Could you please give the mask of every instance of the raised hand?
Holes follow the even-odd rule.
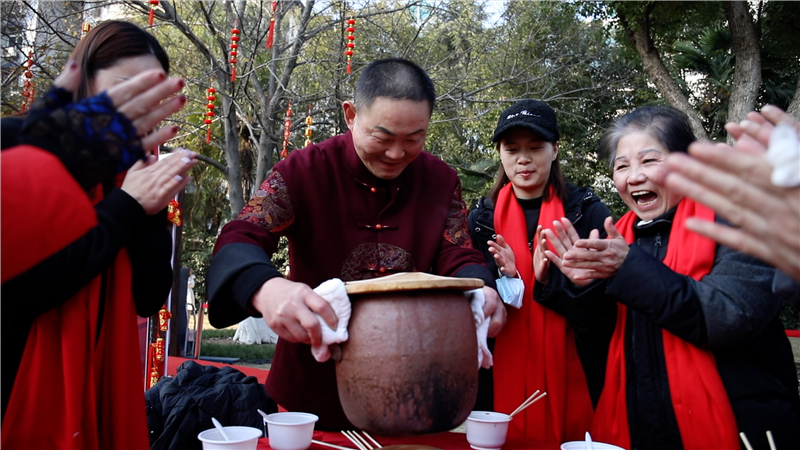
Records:
[[[548,284],[550,279],[549,272],[550,263],[545,253],[547,249],[547,241],[544,237],[542,225],[538,225],[535,234],[534,238],[537,244],[534,250],[533,257],[533,267],[536,280],[539,283]]]
[[[563,257],[563,266],[570,269],[577,269],[583,271],[575,275],[575,279],[582,280],[609,278],[616,274],[626,258],[630,248],[623,237],[616,228],[611,217],[607,217],[603,225],[608,235],[607,239],[600,239],[598,230],[593,230],[588,239],[582,239],[575,241],[573,248],[566,252]]]
[[[151,152],[158,146],[175,136],[178,131],[177,127],[168,127],[151,133],[154,127],[168,117],[182,108],[186,102],[186,97],[182,95],[175,95],[184,87],[185,83],[181,78],[168,78],[160,68],[143,72],[108,89],[105,93],[117,111],[131,121],[136,131],[136,136],[141,138],[141,145],[146,151]],[[62,88],[73,93],[77,91],[82,75],[79,65],[71,61],[66,68],[54,81],[53,86]]]
[[[539,243],[538,247],[544,248],[544,254],[546,258],[558,267],[562,274],[569,278],[572,283],[578,286],[584,286],[592,283],[592,278],[588,276],[588,271],[566,266],[563,259],[568,252],[573,250],[575,243],[581,239],[571,222],[566,218],[562,218],[561,221],[553,221],[553,229],[546,229],[541,232],[544,237]],[[589,237],[599,238],[599,231],[593,230]]]
[[[800,280],[800,221],[800,186],[783,187],[774,185],[771,180],[773,168],[765,155],[775,124],[788,124],[800,133],[800,123],[777,107],[765,105],[761,114],[750,112],[746,120],[738,124],[729,123],[726,128],[738,140],[733,148],[724,144],[694,143],[689,148],[689,156],[677,153],[670,155],[667,161],[671,172],[666,179],[666,187],[712,208],[719,214],[734,226],[693,218],[686,220],[687,228],[727,246],[749,254],[771,263],[795,279]]]
[[[188,171],[197,164],[196,153],[184,150],[179,150],[174,154],[157,161],[155,155],[150,155],[144,160],[137,161],[128,171],[122,184],[121,189],[133,197],[143,208],[148,215],[154,214],[165,208],[171,199],[189,183]]]
[[[496,241],[488,241],[489,251],[494,256],[497,266],[501,273],[508,277],[516,277],[517,273],[515,262],[515,257],[513,251],[502,235],[497,235]]]

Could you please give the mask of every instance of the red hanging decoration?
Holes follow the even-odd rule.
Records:
[[[276,14],[278,3],[277,1],[272,1],[271,5],[272,9],[272,14],[269,25],[267,38],[265,48],[269,49],[273,47],[274,39],[274,30],[275,26]]]
[[[149,16],[149,26],[151,27],[153,26],[155,9],[159,4],[159,0],[149,0],[150,7]]]
[[[30,52],[27,63],[27,67],[24,73],[25,80],[24,80],[22,93],[23,101],[20,108],[21,113],[27,111],[30,106],[34,102],[36,93],[35,86],[32,81],[33,75],[32,71],[33,65],[33,59],[32,61],[33,52]]]
[[[311,138],[313,132],[311,127],[313,123],[313,120],[311,114],[312,106],[313,105],[309,104],[307,116],[305,120],[306,126],[305,134],[306,138],[304,143],[304,147],[308,146],[312,143]]]
[[[347,26],[346,30],[347,34],[346,39],[347,39],[346,48],[345,54],[347,58],[347,68],[346,73],[351,75],[352,57],[354,53],[355,27],[356,20],[351,16],[347,21]]]
[[[168,220],[178,226],[182,226],[182,213],[179,202],[173,199],[168,203],[167,210],[167,216]]]
[[[166,306],[162,306],[158,313],[159,317],[159,331],[167,331],[169,323],[169,321],[172,316],[172,314],[167,310]]]
[[[231,46],[230,57],[230,61],[232,69],[231,80],[233,83],[236,79],[236,65],[237,61],[239,36],[239,31],[237,27],[238,19],[235,22],[234,28],[230,31],[232,32],[230,48]]]
[[[148,389],[156,385],[164,369],[165,355],[166,351],[164,338],[158,337],[149,347],[149,353],[148,364],[149,368],[148,373]]]
[[[207,110],[206,115],[204,122],[206,124],[207,128],[206,142],[209,143],[211,142],[211,125],[213,121],[215,104],[214,103],[216,90],[211,86],[207,91],[207,100],[208,102],[206,106]]]
[[[91,29],[91,24],[87,22],[84,22],[82,25],[82,33],[81,38],[83,38]]]
[[[280,155],[281,159],[285,159],[288,155],[289,140],[291,133],[291,128],[292,124],[291,117],[292,113],[291,104],[291,100],[290,100],[287,107],[286,116],[284,123],[283,140],[283,147]]]

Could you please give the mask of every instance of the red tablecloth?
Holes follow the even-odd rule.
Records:
[[[372,435],[381,445],[418,444],[439,448],[443,450],[472,450],[466,439],[466,434],[460,433],[445,432],[436,434],[410,437],[395,438]],[[560,446],[556,444],[539,443],[532,441],[517,439],[507,440],[502,450],[558,450]],[[314,431],[313,439],[346,447],[356,448],[342,433]],[[258,450],[270,450],[269,438],[261,438],[258,444]],[[330,448],[312,443],[310,450],[331,450]]]

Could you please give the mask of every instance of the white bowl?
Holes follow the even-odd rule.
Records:
[[[564,443],[560,445],[561,450],[586,450],[587,446],[585,441],[572,441]],[[592,445],[595,450],[626,450],[620,447],[610,444],[598,442],[593,442]]]
[[[309,413],[297,412],[279,412],[268,415],[266,420],[268,428],[269,442],[271,448],[275,450],[305,450],[310,446],[313,435],[314,425],[318,420],[318,416]]]
[[[253,427],[237,426],[227,426],[223,429],[231,440],[227,441],[222,437],[216,427],[199,433],[198,438],[202,443],[204,450],[254,450],[257,448],[258,440],[263,435],[263,431]]]
[[[466,421],[466,433],[467,441],[473,449],[480,450],[499,450],[505,442],[509,423],[512,418],[507,414],[485,411],[472,411]]]

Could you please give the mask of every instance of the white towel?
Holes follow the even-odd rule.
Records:
[[[320,323],[322,331],[322,345],[311,348],[312,354],[318,362],[326,362],[331,356],[329,345],[344,342],[349,338],[347,329],[351,314],[351,304],[344,285],[341,279],[335,278],[324,282],[314,289],[314,292],[321,296],[331,305],[338,318],[337,330],[333,330],[318,314],[317,317]]]
[[[493,366],[493,358],[491,353],[488,348],[487,341],[490,317],[484,317],[483,307],[485,303],[485,297],[481,288],[472,290],[465,291],[465,294],[470,301],[470,305],[472,310],[475,321],[476,330],[478,345],[478,367],[488,368]]]
[[[791,188],[800,186],[800,139],[795,129],[788,125],[780,124],[775,127],[771,137],[766,157],[773,167],[771,179],[772,183],[777,186]]]

